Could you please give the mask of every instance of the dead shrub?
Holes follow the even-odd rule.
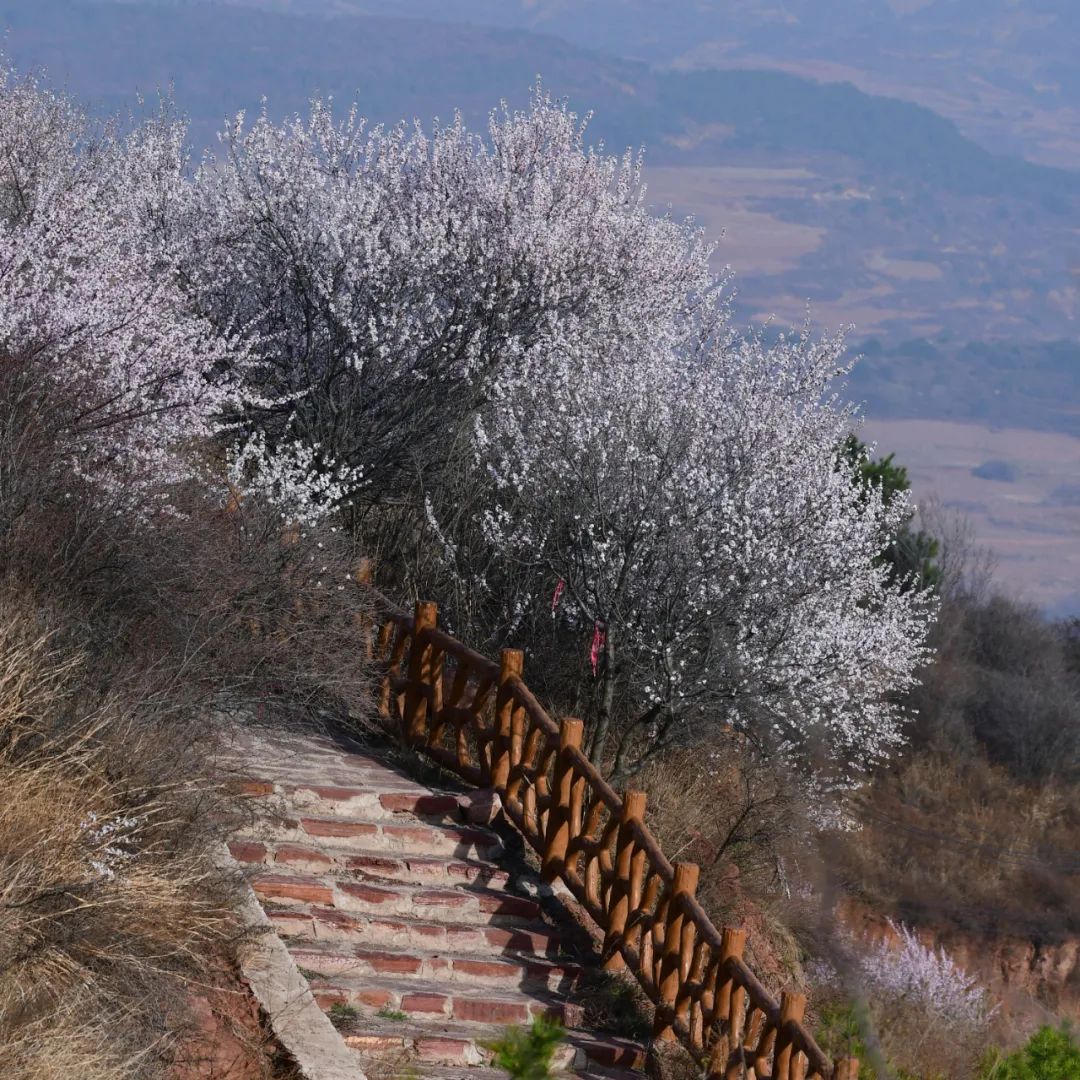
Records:
[[[154,693],[159,709],[173,708],[189,722],[193,705],[281,706],[309,713],[364,713],[370,702],[368,674],[364,660],[370,611],[366,593],[354,580],[363,560],[353,542],[333,525],[301,529],[287,527],[278,514],[255,499],[238,504],[208,448],[191,448],[205,457],[201,483],[164,491],[87,483],[79,478],[67,427],[72,409],[61,390],[50,386],[42,362],[4,360],[0,365],[0,583],[35,597],[35,603],[56,611],[55,632],[87,659],[87,678],[113,692],[142,683],[141,694]]]
[[[0,1075],[34,1078],[77,1076],[92,1080],[165,1076],[193,1024],[191,989],[206,980],[206,957],[227,955],[235,934],[230,882],[214,865],[238,812],[215,772],[215,738],[224,717],[261,715],[266,721],[362,717],[370,701],[365,651],[370,625],[366,595],[353,578],[359,562],[355,548],[333,528],[294,531],[258,502],[236,506],[209,458],[202,487],[168,491],[168,500],[83,483],[72,466],[70,442],[61,437],[57,392],[28,393],[30,365],[0,365],[0,792]]]
[[[574,988],[572,998],[583,1006],[584,1028],[605,1032],[632,1039],[647,1040],[652,1032],[652,1006],[637,980],[627,970],[617,973],[600,970],[584,972]]]
[[[674,751],[645,769],[638,780],[649,796],[649,821],[669,859],[696,862],[702,871],[697,895],[716,918],[733,917],[742,896],[761,898],[790,892],[791,863],[812,835],[798,779],[758,753],[737,733],[727,732],[706,746]]]
[[[957,758],[985,757],[1008,772],[1022,786],[1056,780],[1075,785],[1080,778],[1080,675],[1076,670],[1074,632],[1069,624],[1052,623],[1033,607],[986,589],[975,592],[961,591],[946,595],[931,639],[937,655],[909,700],[916,719],[913,742],[920,745],[947,740]]]
[[[819,991],[811,1006],[816,1019],[815,1038],[829,1057],[851,1056],[860,1060],[859,1077],[864,1080],[971,1080],[987,1045],[985,1030],[979,1027],[946,1022],[929,1004],[905,999],[864,999],[855,1004],[841,996]]]
[[[637,779],[649,796],[648,822],[669,860],[694,862],[701,868],[697,895],[716,927],[743,925],[748,929],[746,959],[765,982],[777,989],[803,982],[801,939],[807,924],[816,923],[817,912],[800,886],[816,865],[815,830],[802,783],[781,765],[766,758],[735,732],[726,732],[705,747],[675,750],[650,764]]]
[[[0,980],[0,1073],[15,1076],[56,1076],[61,1063],[81,1062],[77,1076],[150,1076],[168,1055],[168,1010],[182,1009],[177,982],[197,972],[199,955],[207,942],[232,931],[224,886],[209,857],[217,828],[204,813],[211,801],[209,784],[180,767],[166,783],[160,758],[169,748],[156,740],[138,703],[87,696],[81,659],[56,648],[35,614],[8,597],[0,605],[0,748]],[[151,780],[137,766],[152,758]],[[64,1053],[57,1053],[57,1035],[65,1035]]]
[[[828,855],[836,878],[873,907],[913,924],[960,929],[992,939],[1001,936],[1055,942],[1080,931],[1080,915],[1074,902],[1080,883],[1080,862],[1069,855],[1080,848],[1080,801],[1074,787],[1054,779],[1025,785],[980,757],[958,760],[945,744],[911,753],[889,773],[881,776],[861,794],[856,811],[862,828],[835,838]]]

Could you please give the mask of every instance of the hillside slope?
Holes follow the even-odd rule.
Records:
[[[1066,0],[985,0],[833,0],[827,6],[808,0],[735,0],[731,2],[676,0],[659,6],[639,0],[591,0],[571,5],[555,0],[503,3],[492,0],[462,0],[450,6],[431,0],[290,0],[289,8],[316,12],[357,11],[414,15],[555,33],[578,45],[676,67],[767,67],[835,81],[848,79],[860,88],[927,105],[960,124],[965,133],[995,147],[1049,163],[1080,166],[1080,84],[1073,53],[1080,33],[1080,8]]]

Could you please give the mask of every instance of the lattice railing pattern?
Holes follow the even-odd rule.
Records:
[[[522,681],[523,654],[504,649],[497,664],[438,629],[436,605],[420,602],[413,616],[391,610],[379,628],[375,650],[381,676],[380,711],[386,723],[397,728],[409,744],[471,784],[497,790],[506,814],[540,857],[547,880],[561,879],[604,934],[604,966],[633,973],[655,1007],[655,1038],[678,1039],[696,1056],[708,1078],[760,1080],[857,1080],[858,1062],[848,1057],[830,1063],[803,1024],[805,996],[785,991],[778,1003],[742,961],[745,931],[731,927],[718,932],[695,897],[699,867],[689,863],[670,864],[644,823],[646,796],[641,792],[616,793],[582,752],[583,725],[579,719],[552,720]]]

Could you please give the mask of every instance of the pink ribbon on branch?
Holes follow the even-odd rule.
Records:
[[[592,670],[594,677],[597,677],[600,656],[606,642],[606,632],[599,621],[594,623],[594,632],[590,655]]]
[[[554,613],[562,596],[565,589],[565,579],[560,579],[555,589],[551,606],[552,613]]]

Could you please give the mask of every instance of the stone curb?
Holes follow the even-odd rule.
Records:
[[[242,973],[269,1019],[274,1035],[294,1060],[305,1080],[367,1080],[365,1075],[353,1053],[315,1000],[308,984],[256,898],[249,884],[245,884],[239,909],[245,928],[254,933],[240,944],[238,955]],[[231,870],[239,871],[238,865],[226,850],[222,857],[223,864]]]

